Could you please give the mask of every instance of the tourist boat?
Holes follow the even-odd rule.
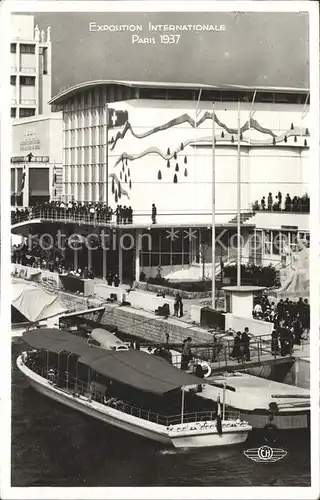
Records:
[[[37,329],[25,332],[22,337],[27,347],[17,359],[17,367],[25,376],[32,387],[45,396],[116,427],[177,448],[191,448],[232,445],[244,442],[252,428],[248,423],[240,420],[238,413],[222,411],[219,396],[215,402],[198,397],[198,391],[202,389],[202,380],[176,368],[161,358],[136,350],[109,350],[89,345],[85,339],[72,335],[66,331],[54,329]]]
[[[255,429],[263,428],[271,421],[280,429],[284,430],[299,429],[307,429],[310,425],[310,391],[306,389],[285,384],[239,372],[227,373],[207,379],[207,384],[199,395],[200,397],[216,399],[217,395],[222,391],[226,406],[229,410],[235,410],[240,412],[240,418],[245,419]]]

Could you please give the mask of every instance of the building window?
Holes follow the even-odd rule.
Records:
[[[272,103],[274,102],[274,95],[273,93],[265,92],[258,92],[256,96],[256,97],[255,101],[259,102],[263,102]]]
[[[33,44],[21,44],[20,47],[20,53],[33,54],[35,54],[35,45]]]
[[[16,108],[11,108],[11,118],[16,118]]]
[[[20,85],[33,86],[35,86],[35,77],[30,77],[20,76]]]
[[[10,78],[10,84],[15,86],[16,84],[16,77],[15,75],[11,75]]]
[[[10,49],[11,53],[16,53],[16,43],[11,43],[10,45]]]
[[[20,108],[20,110],[19,117],[21,118],[26,117],[35,116],[35,109],[31,108]]]

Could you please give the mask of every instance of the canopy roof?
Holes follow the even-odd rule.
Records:
[[[23,339],[32,347],[58,353],[62,351],[72,352],[80,357],[78,361],[104,376],[110,379],[146,392],[150,392],[161,395],[173,390],[181,388],[182,386],[203,384],[203,380],[192,375],[187,374],[171,365],[162,358],[138,350],[120,351],[108,350],[88,345],[85,339],[72,335],[66,331],[54,329],[38,329],[28,331],[23,334]]]
[[[211,85],[200,83],[172,82],[161,82],[118,80],[103,79],[105,80],[95,80],[83,82],[72,86],[60,92],[49,101],[49,105],[61,105],[78,93],[95,87],[110,85],[123,86],[133,88],[177,89],[204,90],[219,90],[242,91],[252,91],[275,92],[298,93],[305,93],[309,91],[309,88],[291,87],[276,87],[267,85],[265,86],[249,86],[228,84],[216,85]]]
[[[28,321],[38,321],[52,316],[61,314],[65,312],[65,310],[58,296],[46,291],[34,284],[33,285],[24,283],[14,283],[12,286],[12,306],[18,310]]]

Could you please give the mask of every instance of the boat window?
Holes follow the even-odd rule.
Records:
[[[97,340],[93,338],[89,338],[87,342],[89,345],[93,345],[99,347],[101,347],[101,343],[97,341]]]
[[[211,382],[210,385],[220,388],[224,388],[224,384],[222,383]],[[228,391],[229,390],[233,392],[236,392],[236,388],[229,385],[226,385],[225,387]]]

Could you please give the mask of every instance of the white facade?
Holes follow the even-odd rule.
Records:
[[[50,30],[40,32],[39,28],[34,25],[34,15],[22,15],[12,14],[11,66],[10,74],[11,92],[11,118],[23,118],[33,116],[39,114],[48,114],[51,110],[48,102],[51,97],[51,47]]]
[[[105,87],[96,87],[78,93],[64,104],[63,118],[64,124],[64,191],[66,200],[105,202],[114,207],[118,204],[130,206],[142,222],[150,221],[151,205],[155,203],[158,213],[158,221],[163,224],[189,224],[210,223],[212,203],[212,103],[200,101],[197,112],[197,126],[194,125],[197,103],[192,101],[156,100],[136,99],[109,103],[108,154],[106,149],[107,135],[106,99],[110,90]],[[248,121],[251,104],[241,102],[241,127],[245,127],[241,137],[241,210],[249,210],[254,202],[271,192],[274,198],[280,190],[284,199],[288,192],[291,196],[301,196],[308,192],[309,176],[309,130],[307,107],[302,104],[263,103],[257,102],[254,106],[249,130],[245,125]],[[227,222],[236,214],[237,198],[237,102],[216,102],[215,107],[216,120],[215,131],[216,140],[215,157],[216,213],[222,222]],[[119,127],[113,126],[112,117],[120,111],[128,119]],[[106,193],[107,168],[108,172],[108,201]]]
[[[49,200],[61,199],[62,191],[62,113],[55,113],[46,116],[44,115],[18,120],[13,124],[12,141],[11,176],[11,187],[12,205],[17,205],[28,206],[38,201],[46,199]],[[24,169],[26,173],[24,187],[21,194],[22,177]],[[27,156],[32,153],[31,161],[29,161]]]

